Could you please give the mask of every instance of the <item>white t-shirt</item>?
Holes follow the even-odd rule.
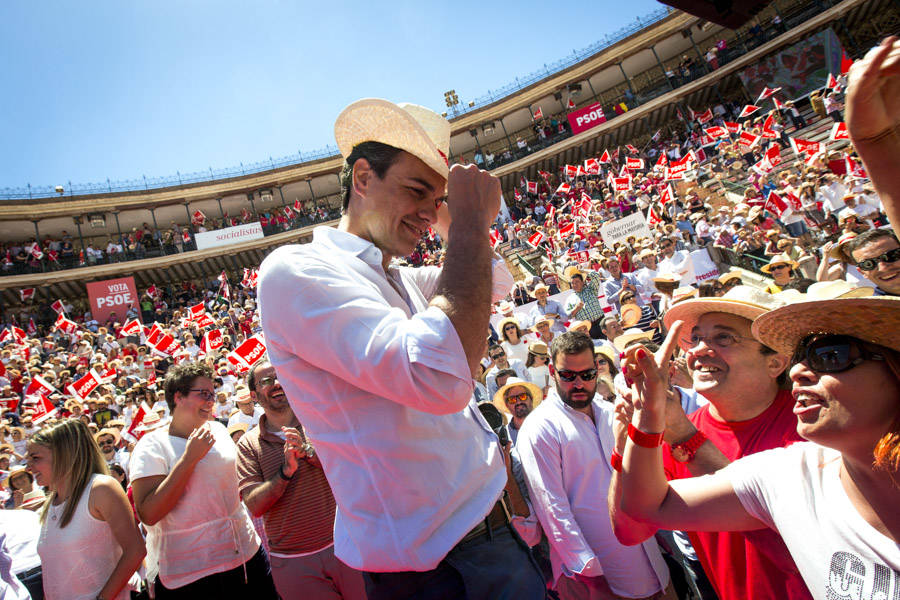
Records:
[[[257,552],[260,542],[247,512],[240,500],[236,463],[237,450],[224,425],[210,421],[209,426],[215,438],[214,447],[197,463],[178,504],[155,525],[148,526],[147,546],[151,580],[157,571],[163,584],[171,589],[180,587],[214,573],[227,571],[243,564]],[[168,426],[143,435],[131,454],[130,473],[132,480],[168,474],[185,451],[188,439],[168,435]]]
[[[247,424],[248,430],[257,425],[261,416],[264,414],[264,410],[259,406],[255,404],[253,414],[251,415],[244,414],[239,408],[235,413],[230,416],[227,427],[230,427],[237,423],[242,423]]]
[[[729,478],[740,501],[748,513],[775,529],[783,538],[808,588],[815,599],[894,599],[900,594],[900,546],[865,521],[847,496],[839,477],[841,462],[839,452],[810,442],[802,442],[747,456],[731,464],[720,472]]]

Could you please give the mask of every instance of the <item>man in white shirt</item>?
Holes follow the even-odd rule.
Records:
[[[659,261],[659,271],[676,274],[681,276],[680,286],[685,286],[693,284],[694,280],[689,252],[685,250],[675,250],[675,239],[672,237],[663,237],[659,242],[659,249],[663,258]]]
[[[515,371],[517,377],[525,381],[531,382],[530,373],[522,360],[516,359],[509,359],[503,347],[498,345],[492,345],[489,349],[489,357],[494,364],[487,372],[485,378],[485,383],[488,393],[491,398],[495,395],[501,385],[498,384],[497,379],[498,373],[503,370],[510,369]]]
[[[238,410],[233,413],[228,420],[227,426],[230,427],[235,424],[240,423],[247,424],[248,430],[257,425],[259,421],[260,416],[264,414],[264,410],[254,402],[248,391],[245,389],[234,398]]]
[[[546,398],[523,423],[516,446],[524,471],[533,508],[550,542],[550,554],[556,590],[563,600],[587,598],[676,598],[669,584],[669,573],[655,540],[651,539],[634,546],[623,546],[613,533],[605,498],[612,477],[611,456],[615,446],[613,429],[614,407],[595,394],[598,374],[592,339],[583,333],[568,332],[555,338],[550,348],[553,371],[553,384]]]
[[[259,270],[258,302],[270,360],[293,409],[316,448],[338,505],[334,525],[335,556],[364,574],[369,599],[420,597],[424,589],[437,597],[544,598],[544,587],[538,570],[512,531],[500,500],[507,478],[499,443],[473,402],[473,373],[483,355],[488,332],[491,300],[500,300],[514,283],[501,259],[493,262],[488,230],[500,207],[500,182],[474,166],[448,168],[450,125],[444,118],[423,107],[370,98],[353,103],[339,115],[334,132],[345,162],[342,171],[342,218],[337,228],[317,227],[310,244],[282,246],[267,257]],[[404,268],[392,265],[392,259],[410,254],[430,226],[449,242],[443,267]]]

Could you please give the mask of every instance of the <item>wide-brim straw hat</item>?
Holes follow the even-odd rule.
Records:
[[[620,352],[624,352],[626,348],[632,341],[639,340],[650,340],[652,337],[652,332],[644,331],[637,328],[631,328],[625,330],[623,334],[613,339],[613,344]]]
[[[239,431],[243,433],[246,433],[248,429],[248,424],[246,423],[236,422],[227,428],[227,432],[230,437],[235,433]]]
[[[507,301],[501,301],[498,307],[498,311],[502,314],[514,311],[514,306],[511,302]]]
[[[100,436],[111,435],[114,439],[114,444],[118,445],[121,439],[121,435],[117,429],[113,428],[107,428],[105,427],[96,433],[95,432],[94,437],[95,441],[99,441]]]
[[[547,285],[543,283],[540,283],[533,288],[533,293],[535,294],[539,291],[544,290],[542,291],[546,291],[549,293],[550,289]]]
[[[760,206],[753,206],[749,211],[747,215],[747,220],[752,221],[759,217],[762,214],[763,210]]]
[[[536,331],[538,324],[546,321],[551,328],[556,320],[551,317],[545,316],[547,315],[543,315],[536,320],[531,327],[531,329]]]
[[[355,146],[366,141],[379,142],[408,152],[422,161],[446,180],[449,173],[448,161],[451,129],[449,121],[425,107],[407,103],[396,104],[383,99],[365,98],[350,104],[339,115],[335,123],[335,139],[343,158],[349,156]]]
[[[699,293],[699,289],[689,285],[687,286],[682,286],[674,290],[672,296],[673,304],[697,297]]]
[[[731,270],[718,277],[718,282],[723,285],[732,280],[737,279],[742,281],[742,273],[739,271]]]
[[[672,273],[659,273],[657,276],[652,278],[653,283],[678,283],[681,281],[681,277],[679,275]]]
[[[846,262],[850,262],[850,258],[846,252],[846,246],[859,235],[853,232],[846,232],[839,237],[837,241],[828,252],[827,255],[832,258]]]
[[[768,264],[761,267],[760,270],[765,273],[769,274],[774,266],[785,264],[789,265],[793,269],[797,267],[799,264],[786,254],[783,253],[773,256]]]
[[[793,353],[799,342],[809,335],[820,334],[837,334],[850,336],[895,350],[900,352],[900,336],[896,335],[900,327],[900,298],[887,296],[875,296],[866,298],[810,299],[790,304],[761,316],[753,323],[752,334],[762,343],[784,354]]]
[[[498,322],[498,331],[502,337],[502,333],[506,325],[511,323],[516,325],[520,329],[522,328],[517,318],[515,317],[505,317]]]
[[[709,297],[689,299],[674,305],[667,311],[664,317],[665,328],[669,329],[675,321],[680,320],[684,322],[683,332],[690,332],[696,324],[699,317],[705,314],[716,312],[736,315],[747,319],[751,321],[768,312],[784,305],[783,301],[764,291],[750,286],[740,285],[734,287],[721,297]]]
[[[516,377],[510,377],[505,385],[500,388],[494,395],[492,401],[495,407],[502,413],[509,415],[511,413],[506,406],[504,395],[509,389],[519,386],[526,388],[529,392],[532,398],[532,409],[536,408],[543,399],[543,391],[535,384]]]
[[[592,325],[592,322],[587,320],[579,320],[571,322],[567,328],[567,331],[574,331],[580,328],[584,328],[585,327],[589,330]]]
[[[549,356],[549,350],[547,344],[543,342],[537,341],[538,342],[533,342],[528,345],[528,352],[537,355],[547,357]]]
[[[639,253],[638,258],[643,259],[652,256],[656,256],[657,252],[654,250],[649,248],[645,248]]]
[[[23,497],[22,503],[19,508],[26,510],[32,510],[42,505],[46,500],[46,496],[41,488],[35,485],[31,491],[24,494]]]
[[[575,275],[583,275],[582,271],[575,266],[568,266],[564,271],[564,277],[567,279],[571,279]]]
[[[641,307],[635,304],[626,304],[621,307],[621,318],[623,327],[627,328],[633,326],[639,322],[642,316],[642,311]]]
[[[12,479],[18,475],[23,474],[27,475],[29,479],[33,482],[34,478],[33,474],[28,471],[25,465],[18,465],[10,468],[6,476],[5,481],[6,485],[12,490]]]
[[[615,365],[617,357],[614,352],[612,348],[606,345],[599,345],[594,347],[595,355],[602,355],[608,358],[613,365]]]

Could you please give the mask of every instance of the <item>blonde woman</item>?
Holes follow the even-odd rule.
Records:
[[[143,540],[137,528],[129,502],[123,489],[109,474],[106,464],[96,443],[84,423],[77,419],[67,419],[34,434],[27,446],[28,467],[38,485],[49,487],[50,494],[39,514],[42,527],[38,545],[42,566],[44,594],[46,599],[85,600],[123,600],[129,597],[128,582],[139,567],[146,552]]]

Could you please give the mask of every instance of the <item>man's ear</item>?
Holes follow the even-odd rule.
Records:
[[[772,378],[776,378],[782,374],[789,366],[790,361],[790,357],[784,354],[779,354],[771,354],[767,356],[766,366]]]
[[[364,158],[360,158],[355,161],[353,168],[351,191],[361,198],[366,198],[369,185],[375,174],[367,160]]]

